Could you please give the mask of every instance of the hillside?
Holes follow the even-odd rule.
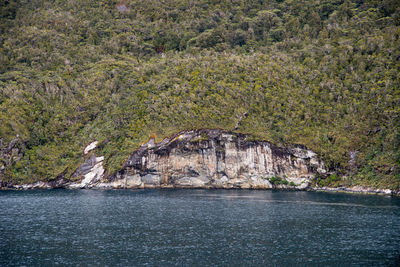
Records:
[[[247,134],[256,140],[267,140],[277,145],[300,144],[318,153],[331,171],[342,177],[340,181],[325,180],[324,184],[365,185],[375,187],[400,189],[400,2],[396,0],[258,0],[201,0],[127,1],[83,0],[78,1],[44,0],[7,0],[0,3],[0,174],[0,180],[17,184],[52,179],[62,175],[68,179],[83,161],[82,150],[90,141],[99,140],[96,154],[105,155],[105,167],[109,176],[119,170],[130,153],[154,134],[158,140],[183,130],[213,128]]]

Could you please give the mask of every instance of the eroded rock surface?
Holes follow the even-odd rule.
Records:
[[[91,151],[97,147],[98,143],[98,141],[95,141],[91,143],[87,146],[86,147],[84,150],[84,154],[86,155],[87,154]]]
[[[111,178],[109,182],[103,181],[92,185],[98,188],[142,188],[165,187],[200,188],[273,188],[270,177],[279,177],[287,181],[285,185],[280,185],[276,187],[289,187],[304,188],[308,186],[312,178],[318,173],[326,173],[323,162],[319,160],[315,153],[300,146],[295,146],[288,148],[280,148],[268,142],[249,141],[246,135],[231,133],[218,130],[198,130],[182,132],[157,144],[152,138],[148,143],[144,144],[128,158],[121,171]]]
[[[282,148],[267,142],[248,140],[248,136],[219,130],[194,130],[179,133],[158,143],[151,139],[137,150],[132,153],[125,163],[121,171],[110,177],[106,177],[103,165],[104,157],[95,155],[93,151],[96,147],[97,142],[90,143],[84,150],[82,155],[87,159],[74,173],[71,178],[78,179],[78,182],[72,182],[62,177],[50,182],[38,182],[31,184],[11,187],[19,189],[52,188],[62,187],[75,189],[84,188],[96,188],[100,189],[115,188],[250,188],[258,189],[277,188],[293,188],[302,189],[307,188],[317,173],[323,175],[327,172],[323,163],[314,152],[298,145]]]
[[[104,170],[103,165],[104,157],[97,157],[93,154],[92,153],[91,157],[86,160],[75,172],[72,176],[72,177],[76,177],[83,176],[82,182],[69,184],[68,187],[73,189],[80,188],[86,188],[91,187],[99,182],[103,179]]]

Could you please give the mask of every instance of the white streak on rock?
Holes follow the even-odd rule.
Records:
[[[104,172],[103,163],[104,158],[103,156],[101,157],[96,157],[96,164],[92,167],[88,173],[84,175],[84,179],[79,183],[75,183],[68,186],[74,189],[87,187],[94,183],[99,182],[103,177]]]
[[[91,143],[84,149],[84,153],[85,155],[87,154],[92,150],[96,148],[98,144],[98,141],[95,141]]]

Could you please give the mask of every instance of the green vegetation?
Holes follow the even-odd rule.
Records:
[[[325,186],[334,187],[338,187],[343,185],[347,185],[347,183],[344,183],[340,177],[336,174],[332,174],[325,178],[320,177],[316,177],[314,181],[314,186],[325,187]]]
[[[0,180],[19,183],[53,179],[61,174],[67,178],[82,161],[82,149],[91,141],[98,140],[100,145],[94,153],[105,156],[105,166],[109,175],[120,169],[128,154],[154,134],[160,139],[182,130],[198,128],[219,128],[249,134],[254,139],[267,140],[279,145],[294,143],[302,144],[320,154],[331,171],[347,177],[346,183],[398,189],[400,185],[400,3],[396,0],[241,0],[204,0],[128,1],[82,0],[78,1],[44,0],[19,1],[7,0],[0,3],[0,144],[3,151],[18,134],[21,141],[18,155],[11,155],[11,160],[0,157]],[[349,151],[358,151],[356,159],[350,164]]]
[[[290,186],[294,186],[296,185],[292,182],[289,183],[286,179],[278,177],[272,176],[274,177],[268,178],[268,181],[273,185],[281,185],[279,184],[287,185],[289,184]]]
[[[195,143],[199,143],[207,141],[209,141],[209,136],[205,134],[201,134],[201,136],[196,137],[190,140],[190,142]]]

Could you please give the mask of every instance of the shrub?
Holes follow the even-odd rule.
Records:
[[[273,176],[274,177],[272,177],[268,179],[271,184],[275,185],[284,184],[282,185],[287,185],[290,183],[287,180],[282,178]]]
[[[317,185],[321,187],[329,186],[332,187],[336,187],[340,185],[341,178],[336,174],[332,174],[327,177],[328,178],[323,178],[318,176],[315,180],[315,185]]]

